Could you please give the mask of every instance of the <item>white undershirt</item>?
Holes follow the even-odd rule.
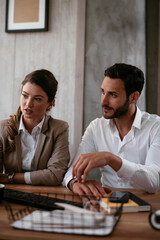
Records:
[[[34,157],[38,142],[40,134],[45,117],[42,120],[38,125],[34,127],[31,134],[27,131],[23,123],[23,120],[21,115],[19,130],[20,135],[21,139],[21,147],[22,151],[21,155],[22,161],[22,167],[23,171],[25,171],[24,177],[26,185],[27,184],[31,184],[30,171],[32,171],[32,161]]]

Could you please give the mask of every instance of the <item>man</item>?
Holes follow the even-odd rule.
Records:
[[[87,128],[83,137],[77,153],[74,159],[74,163],[67,172],[64,179],[64,184],[75,193],[80,194],[93,194],[97,196],[105,196],[106,192],[104,187],[127,188],[136,188],[141,189],[150,193],[154,193],[160,189],[160,117],[144,112],[140,111],[136,104],[144,85],[144,77],[143,72],[139,69],[137,67],[121,63],[113,65],[105,71],[105,77],[102,83],[101,88],[102,93],[101,98],[101,103],[104,117],[93,120]],[[101,172],[101,178],[102,186],[94,180],[87,180],[88,175],[92,168],[100,168]]]

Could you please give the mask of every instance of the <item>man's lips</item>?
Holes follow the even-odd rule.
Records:
[[[106,105],[103,105],[102,108],[106,111],[112,110],[114,109]]]

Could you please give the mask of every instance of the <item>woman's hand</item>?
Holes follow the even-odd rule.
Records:
[[[25,182],[24,177],[24,173],[15,173],[14,175],[13,182],[16,183],[20,183],[24,184]],[[8,174],[0,174],[0,183],[1,183],[5,184],[3,183],[9,183]]]
[[[5,174],[0,173],[0,183],[4,183],[2,184],[6,183],[10,182],[8,180],[8,176],[9,175]]]

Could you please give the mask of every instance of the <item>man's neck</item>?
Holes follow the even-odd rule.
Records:
[[[119,118],[115,118],[114,121],[119,132],[119,135],[121,139],[122,141],[123,139],[128,133],[131,129],[135,116],[136,112],[136,106],[134,105],[132,105],[127,113],[123,116]]]

